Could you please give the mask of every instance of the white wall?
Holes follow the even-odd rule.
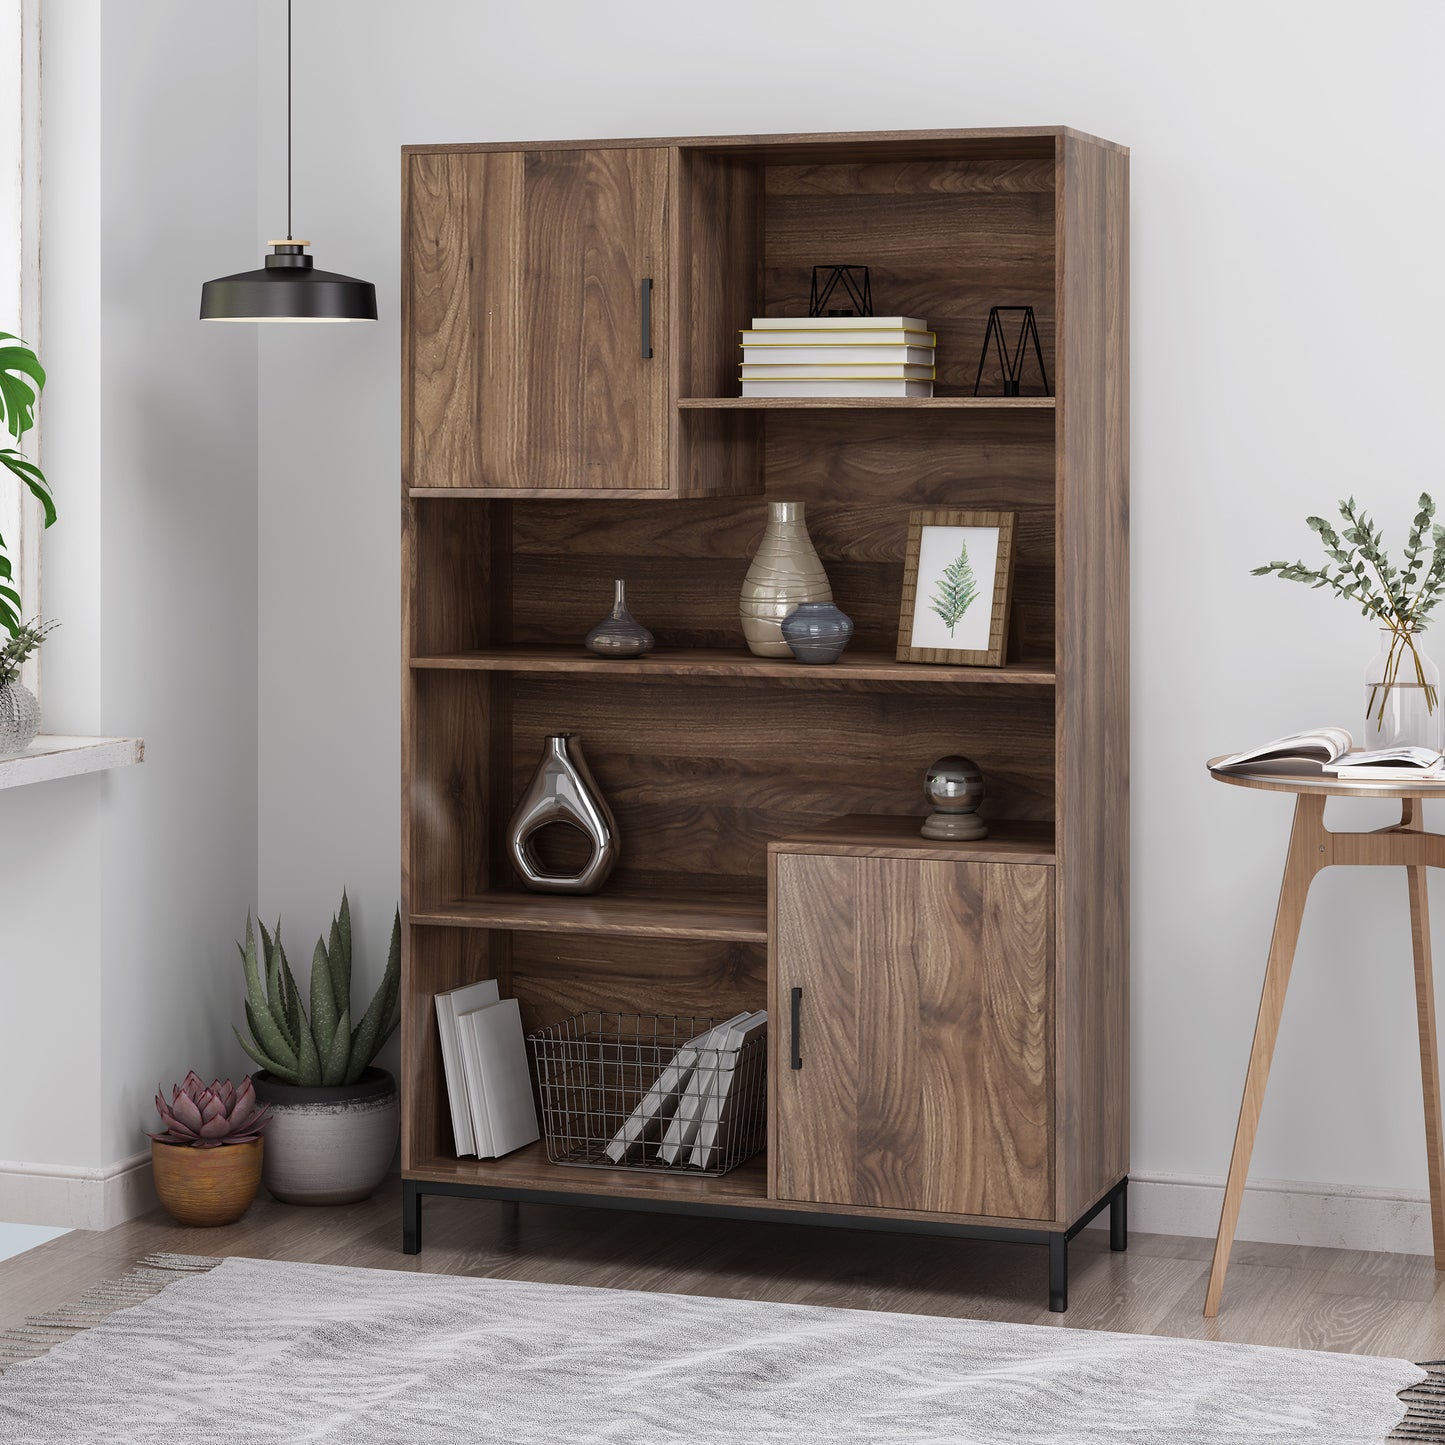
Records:
[[[249,328],[202,327],[195,318],[203,279],[245,266],[256,251],[256,14],[244,0],[198,7],[181,0],[68,0],[44,5],[44,338],[50,381],[44,405],[44,461],[62,516],[46,539],[44,608],[64,623],[46,647],[46,726],[56,732],[143,734],[149,747],[143,767],[0,793],[6,860],[0,879],[1,1072],[10,1104],[0,1116],[0,1159],[31,1165],[26,1176],[0,1174],[0,1219],[24,1219],[53,1201],[114,1187],[117,1164],[143,1149],[157,1079],[236,1066],[228,1025],[239,992],[233,944],[256,888],[256,340]],[[84,1199],[41,1222],[81,1224],[99,1217]]]
[[[1302,517],[1353,491],[1398,535],[1421,487],[1439,487],[1437,400],[1445,363],[1433,340],[1445,301],[1435,252],[1445,216],[1437,154],[1445,103],[1436,72],[1445,14],[1432,0],[1389,5],[1236,3],[1183,7],[1138,0],[1037,0],[1027,5],[927,0],[891,12],[858,0],[812,3],[478,5],[467,0],[413,0],[403,12],[350,0],[309,0],[296,8],[297,233],[313,239],[319,264],[377,281],[382,321],[373,328],[272,329],[260,338],[260,882],[263,899],[314,928],[344,878],[358,895],[374,956],[398,886],[397,584],[399,145],[410,142],[1065,123],[1130,144],[1133,153],[1134,957],[1133,1093],[1135,1174],[1221,1178],[1226,1166],[1288,824],[1288,800],[1211,785],[1200,766],[1205,756],[1319,720],[1354,723],[1371,633],[1357,617],[1320,595],[1247,575],[1252,565],[1308,547]],[[1425,1185],[1403,879],[1346,873],[1317,883],[1255,1159],[1255,1176],[1413,1193]],[[282,216],[280,1],[263,0],[261,229]],[[1389,1236],[1381,1210],[1335,1235],[1422,1245],[1418,1208]],[[1148,1223],[1180,1222],[1186,1191],[1158,1191]],[[1255,1212],[1255,1234],[1277,1227]]]

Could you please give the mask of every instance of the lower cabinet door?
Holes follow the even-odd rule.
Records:
[[[770,944],[773,995],[771,1185],[774,1197],[819,1203],[1029,1219],[1052,1218],[1051,1137],[1052,1122],[1051,1017],[1054,870],[1048,865],[945,862],[778,852],[774,857],[775,916]]]

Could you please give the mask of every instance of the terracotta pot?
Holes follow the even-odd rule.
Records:
[[[284,1203],[308,1205],[331,1205],[357,1202],[370,1196],[384,1180],[393,1160],[399,1132],[399,1100],[396,1082],[388,1072],[369,1066],[355,1085],[308,1087],[285,1084],[262,1070],[252,1076],[258,1102],[270,1106],[264,1183],[271,1194]]]
[[[258,1138],[247,1143],[202,1149],[152,1141],[152,1159],[155,1188],[160,1202],[180,1224],[201,1227],[232,1224],[244,1214],[258,1192],[261,1180],[264,1138]]]

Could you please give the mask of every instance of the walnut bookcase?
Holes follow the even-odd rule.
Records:
[[[403,157],[403,1032],[405,1248],[419,1249],[422,1195],[457,1193],[1050,1242],[1051,1304],[1064,1307],[1067,1238],[1108,1202],[1121,1248],[1128,1128],[1127,152],[1062,127],[1004,130],[406,147]],[[432,1002],[433,993],[493,975],[535,1028],[582,1009],[719,1015],[772,1007],[769,1154],[720,1179],[552,1167],[540,1145],[484,1162],[454,1156]],[[804,314],[813,263],[868,263],[880,313],[925,316],[938,335],[938,395],[926,401],[738,398],[738,330],[755,314]],[[1018,513],[1014,608],[1002,669],[897,663],[893,653],[909,509],[942,506]],[[549,732],[576,730],[619,822],[623,857],[605,892],[586,899],[526,894],[506,865],[505,827]],[[832,668],[752,657],[743,646],[736,599],[771,500],[805,501],[810,532],[856,634]],[[975,399],[970,390],[990,305],[1033,305],[1054,395]],[[988,778],[989,839],[930,846],[917,837],[924,766],[949,751],[973,756]],[[591,657],[579,640],[607,610],[617,576],[658,650],[628,663]],[[788,1068],[787,1007],[805,989],[805,1069]]]

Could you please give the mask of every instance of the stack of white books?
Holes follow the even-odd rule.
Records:
[[[498,1157],[538,1140],[540,1135],[518,1002],[514,999],[500,999],[496,980],[486,980],[434,996],[457,1156]]]
[[[870,317],[753,318],[752,329],[742,331],[742,396],[748,397],[932,397],[936,336],[920,318],[901,317]]]
[[[675,1167],[722,1168],[738,1115],[757,1094],[766,1057],[762,1047],[744,1051],[744,1046],[766,1034],[767,1012],[739,1013],[686,1042],[675,1054],[606,1148],[606,1156],[618,1164],[659,1161]]]

